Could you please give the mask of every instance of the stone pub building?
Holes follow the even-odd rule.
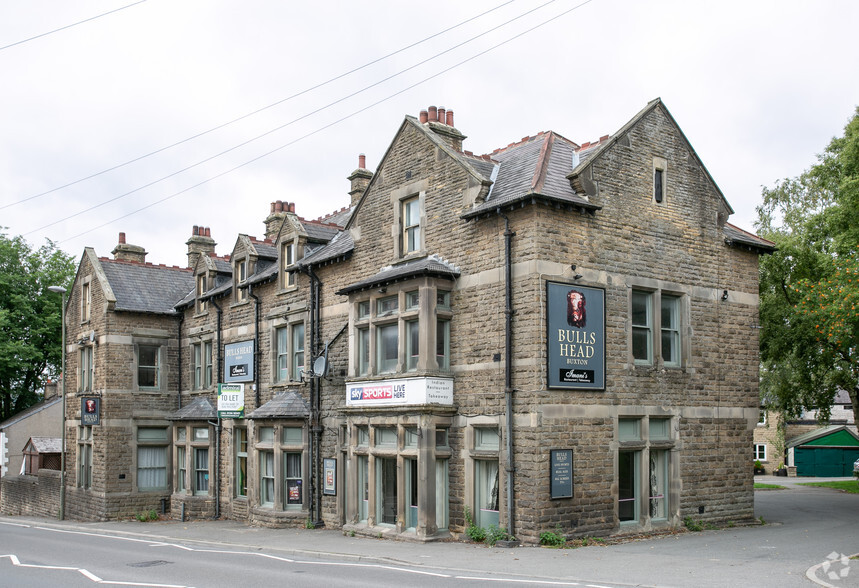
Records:
[[[612,135],[582,145],[554,132],[541,132],[479,157],[466,150],[451,111],[434,107],[403,120],[375,171],[367,169],[363,155],[350,177],[349,206],[319,220],[302,219],[294,203],[274,202],[268,208],[261,239],[242,233],[219,251],[208,227],[195,226],[187,242],[187,268],[147,263],[145,249],[120,239],[110,259],[85,248],[67,306],[66,517],[84,520],[114,519],[162,507],[173,519],[229,518],[272,527],[322,525],[368,535],[424,541],[460,536],[469,516],[480,526],[498,525],[526,543],[559,526],[566,535],[610,535],[679,527],[687,514],[708,521],[739,521],[753,517],[752,433],[758,418],[758,257],[773,245],[728,223],[731,207],[662,101],[656,98]]]

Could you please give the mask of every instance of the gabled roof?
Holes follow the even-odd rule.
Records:
[[[32,406],[17,413],[6,420],[0,423],[0,431],[19,422],[27,418],[32,415],[37,413],[61,402],[63,397],[58,396],[47,400],[43,400]]]
[[[859,445],[859,435],[846,425],[830,425],[801,435],[788,440],[787,445],[788,448],[797,447],[811,443],[819,439],[837,434],[838,438],[850,440],[851,436],[855,441],[855,445]]]
[[[185,297],[194,287],[193,271],[188,268],[171,267],[131,261],[98,258],[100,268],[106,278],[115,299],[114,310],[160,314],[175,314],[174,305]]]
[[[480,163],[473,157],[455,149],[431,129],[423,124],[415,117],[407,115],[388,147],[379,164],[379,169],[384,165],[398,139],[407,127],[415,129],[420,133],[437,148],[446,154],[461,166],[466,173],[479,183],[490,186],[492,182],[490,176],[485,173],[491,169],[484,163]],[[357,213],[378,179],[378,170],[373,175],[368,186],[358,202],[345,228],[350,228],[355,221]]]
[[[334,293],[344,295],[354,292],[420,276],[429,276],[453,279],[459,277],[461,271],[452,264],[434,255],[426,258],[407,263],[385,268],[375,275],[345,287]]]
[[[201,397],[194,400],[187,405],[171,414],[168,418],[170,420],[202,420],[217,419],[217,414],[213,406],[207,398]]]
[[[293,391],[284,391],[276,394],[273,399],[251,412],[247,417],[251,419],[267,419],[291,417],[307,417],[310,413],[309,406],[300,395]]]
[[[44,437],[31,437],[25,445],[24,449],[26,450],[28,446],[32,446],[39,454],[56,453],[61,453],[62,449],[62,438]]]

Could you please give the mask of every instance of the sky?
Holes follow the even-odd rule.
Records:
[[[859,46],[855,41],[859,1],[519,0],[353,1],[199,0],[0,0],[0,226],[7,236],[21,235],[35,247],[49,239],[79,260],[86,245],[109,257],[121,232],[149,252],[147,262],[184,266],[193,225],[209,227],[219,255],[229,254],[239,233],[262,237],[271,201],[294,202],[297,214],[311,220],[348,206],[349,177],[363,152],[369,169],[375,170],[405,116],[434,105],[454,111],[455,125],[467,138],[463,148],[480,155],[548,129],[580,144],[616,132],[651,100],[660,97],[734,209],[731,223],[752,231],[763,188],[808,169],[833,137],[840,136],[859,103]]]

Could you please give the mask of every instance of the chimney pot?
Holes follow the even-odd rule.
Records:
[[[438,122],[445,124],[446,120],[446,109],[443,107],[439,107],[437,112]]]
[[[437,122],[437,110],[436,106],[430,106],[428,109],[428,116],[429,122]]]
[[[276,204],[275,202],[271,202],[270,207],[270,213],[274,213],[275,212],[275,208]]]
[[[446,124],[449,126],[453,127],[454,125],[454,111],[451,109],[446,111]]]
[[[207,227],[205,229],[205,236],[207,237],[211,237],[210,229],[211,228]]]
[[[361,153],[363,154],[359,154],[358,159],[358,166],[361,170],[366,168],[366,158],[365,154]]]
[[[125,244],[126,242],[126,236],[124,232],[120,232],[119,234],[119,238],[118,242],[121,244]]]
[[[295,213],[295,203],[289,203],[288,206],[288,211],[292,213]]]
[[[422,124],[426,124],[428,121],[428,114],[427,110],[421,110],[420,113],[419,119]]]
[[[199,227],[196,225],[194,225],[192,229],[192,236],[197,236],[199,233]]]

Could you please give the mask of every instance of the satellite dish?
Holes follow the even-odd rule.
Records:
[[[313,375],[317,377],[325,377],[328,373],[328,369],[329,365],[327,359],[324,355],[319,357],[314,361],[313,368]]]

